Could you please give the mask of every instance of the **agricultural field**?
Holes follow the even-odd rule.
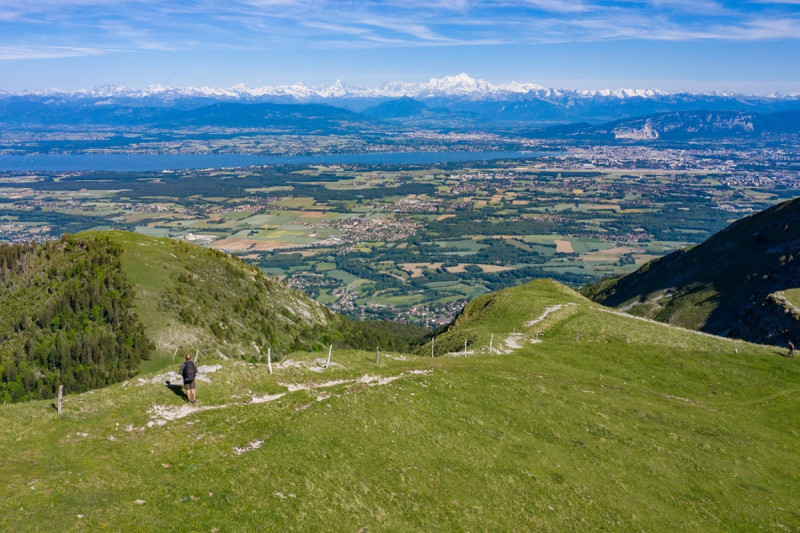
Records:
[[[643,154],[620,149],[613,158],[605,152],[576,151],[533,159],[430,165],[381,165],[267,166],[246,168],[145,172],[0,173],[0,240],[45,240],[70,231],[124,229],[152,236],[174,237],[238,255],[337,310],[356,317],[392,318],[434,326],[448,322],[468,300],[485,293],[540,277],[550,277],[575,287],[605,276],[631,271],[647,261],[681,247],[701,242],[734,220],[798,193],[800,185],[767,172],[738,171],[728,158],[726,165],[709,164],[708,157],[683,152],[679,163],[665,164],[666,156],[656,150]]]

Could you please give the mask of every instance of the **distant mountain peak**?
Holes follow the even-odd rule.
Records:
[[[143,89],[129,88],[119,84],[111,84],[75,91],[65,91],[54,89],[24,92],[19,94],[43,96],[62,96],[104,98],[142,98],[155,97],[167,99],[194,97],[205,97],[239,99],[267,97],[285,97],[302,100],[337,98],[400,98],[405,96],[413,98],[433,98],[442,97],[476,99],[495,99],[532,93],[539,97],[557,97],[565,95],[573,95],[577,97],[645,98],[667,94],[656,89],[621,89],[585,90],[549,89],[536,83],[514,81],[496,84],[480,78],[474,78],[463,72],[458,74],[435,78],[422,82],[387,81],[378,86],[349,85],[339,79],[328,85],[309,86],[301,82],[292,84],[249,87],[240,82],[229,87],[189,86],[181,87],[158,84],[150,85]]]
[[[267,104],[321,104],[358,113],[367,110],[369,116],[396,119],[448,121],[467,127],[488,127],[489,122],[497,120],[510,124],[532,124],[540,130],[547,125],[574,123],[606,124],[616,120],[650,116],[668,112],[743,112],[761,115],[800,109],[800,97],[783,95],[758,96],[697,93],[668,93],[655,89],[628,88],[592,90],[553,89],[527,82],[494,83],[462,73],[417,82],[387,81],[377,86],[351,85],[340,79],[326,85],[309,86],[303,83],[249,87],[241,82],[224,88],[205,86],[181,87],[156,84],[138,90],[115,84],[99,86],[93,89],[68,92],[54,89],[16,94],[0,92],[0,117],[4,123],[12,124],[77,120],[86,121],[152,120],[155,114],[115,114],[104,111],[92,114],[84,108],[110,110],[113,106],[161,109],[194,109],[212,103]],[[765,124],[766,128],[751,128],[748,132],[786,130],[796,134],[796,117],[772,117],[782,124]],[[641,138],[640,128],[634,124],[630,132],[622,131],[618,138]],[[383,103],[412,98],[423,106],[397,103],[379,107]],[[701,129],[716,134],[732,128],[704,125]],[[674,127],[652,139],[678,135]],[[584,135],[592,132],[574,130],[570,135]],[[263,120],[250,117],[252,123],[263,124]],[[664,125],[674,119],[668,117],[659,121]],[[703,117],[695,117],[691,121],[703,123]],[[31,102],[43,105],[32,110]],[[530,133],[539,137],[541,131]],[[726,117],[721,124],[731,122]],[[644,138],[651,138],[648,130]]]
[[[633,99],[646,100],[673,95],[700,97],[734,98],[743,96],[777,100],[799,98],[800,93],[759,95],[738,93],[731,91],[680,92],[672,93],[653,88],[581,89],[547,88],[537,83],[515,81],[494,83],[462,73],[431,78],[422,82],[388,81],[376,86],[351,85],[338,78],[332,84],[310,85],[300,82],[289,84],[249,87],[242,82],[227,87],[193,86],[180,87],[160,84],[152,84],[143,89],[129,88],[120,84],[110,84],[73,91],[65,91],[56,88],[14,93],[0,90],[0,96],[7,97],[16,95],[85,98],[154,98],[168,100],[188,98],[240,99],[269,98],[292,99],[298,101],[368,98],[385,99],[397,99],[405,96],[418,99],[435,98],[449,98],[469,100],[499,100],[526,97],[545,99],[561,98],[623,100]]]

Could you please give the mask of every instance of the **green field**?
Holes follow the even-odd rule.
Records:
[[[175,374],[149,374],[97,391],[66,397],[60,418],[48,401],[1,406],[0,528],[6,531],[229,531],[233,530],[328,531],[552,531],[575,530],[654,531],[793,531],[800,525],[796,496],[800,473],[797,425],[800,418],[800,368],[795,360],[780,357],[773,348],[731,341],[612,314],[558,284],[542,281],[478,298],[455,323],[436,339],[436,359],[429,358],[430,344],[403,359],[383,355],[376,365],[374,352],[334,351],[330,369],[321,368],[323,353],[292,353],[269,375],[267,365],[215,360],[204,353],[198,390],[199,406],[190,406],[164,384]],[[467,358],[444,354],[463,350],[464,338],[469,342]]]

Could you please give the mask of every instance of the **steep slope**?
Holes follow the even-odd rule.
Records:
[[[68,397],[60,419],[45,401],[1,407],[0,529],[9,531],[58,530],[142,530],[411,531],[450,530],[490,531],[629,530],[645,531],[792,530],[800,521],[794,495],[800,479],[796,426],[800,413],[800,366],[769,348],[684,330],[607,310],[550,281],[542,280],[481,298],[445,333],[456,339],[472,334],[468,357],[417,357],[383,353],[377,365],[374,352],[334,351],[330,368],[322,369],[311,354],[296,353],[269,372],[265,365],[227,361],[201,370],[197,405],[189,405],[163,384],[175,372],[144,376],[96,392]],[[503,347],[490,354],[491,332]]]
[[[356,322],[334,313],[305,294],[290,287],[237,258],[218,251],[170,239],[159,239],[128,232],[107,232],[108,237],[122,249],[122,269],[136,290],[135,307],[155,348],[152,363],[145,364],[145,369],[155,369],[174,362],[177,353],[201,351],[205,357],[262,360],[268,347],[275,362],[294,350],[325,350],[332,344],[336,347],[402,349],[416,343],[428,330],[417,326],[381,321]]]
[[[698,246],[675,252],[650,262],[631,274],[602,281],[585,289],[584,294],[603,304],[620,308],[634,314],[699,330],[762,342],[781,343],[800,338],[797,319],[778,322],[767,317],[776,312],[771,294],[782,290],[800,287],[800,198],[784,202],[736,222]]]
[[[176,352],[200,350],[216,357],[260,357],[262,348],[270,347],[276,358],[292,350],[321,348],[342,337],[344,320],[307,296],[264,274],[258,269],[232,256],[213,250],[170,239],[159,239],[126,232],[108,232],[109,238],[122,249],[122,269],[131,281],[136,291],[135,307],[148,335],[156,345],[154,366],[171,362]]]
[[[233,256],[175,240],[154,238],[126,232],[88,232],[44,244],[0,245],[0,345],[0,401],[18,401],[52,397],[62,384],[67,393],[101,387],[134,376],[144,359],[143,371],[154,371],[179,360],[186,353],[202,352],[202,361],[232,359],[262,360],[268,348],[275,362],[294,350],[321,350],[333,346],[401,348],[414,344],[428,330],[390,322],[352,322]]]

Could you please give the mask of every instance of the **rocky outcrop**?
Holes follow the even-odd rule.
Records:
[[[739,322],[731,333],[731,336],[745,338],[754,342],[777,345],[786,345],[789,340],[796,345],[800,344],[800,309],[787,299],[782,290],[768,295],[760,305],[755,305],[745,309]]]

